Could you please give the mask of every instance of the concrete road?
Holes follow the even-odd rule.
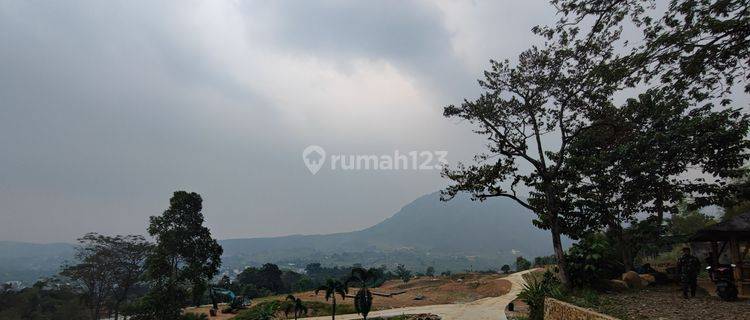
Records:
[[[512,283],[511,289],[507,294],[497,297],[492,297],[480,299],[469,303],[447,304],[400,308],[371,312],[368,317],[376,317],[395,316],[405,314],[409,314],[430,313],[439,315],[444,320],[507,320],[504,311],[507,304],[516,298],[522,289],[525,282],[522,275],[533,270],[526,271],[512,274],[505,278]],[[336,319],[346,320],[361,319],[361,316],[356,314],[348,314],[346,315],[337,315]],[[330,319],[330,316],[306,318],[304,319],[321,320]]]

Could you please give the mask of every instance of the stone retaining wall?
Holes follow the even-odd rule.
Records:
[[[551,298],[545,298],[544,319],[547,320],[620,320],[616,318],[596,312],[592,310],[580,307],[564,302]]]

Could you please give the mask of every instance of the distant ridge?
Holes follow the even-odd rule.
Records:
[[[219,241],[224,249],[223,268],[225,272],[240,270],[246,266],[263,264],[267,262],[278,263],[283,267],[302,268],[308,263],[317,262],[327,265],[347,265],[358,264],[372,266],[404,264],[415,270],[422,270],[428,266],[433,266],[438,270],[497,269],[504,263],[512,264],[518,254],[529,258],[552,254],[550,237],[547,231],[537,229],[532,225],[533,213],[508,198],[492,198],[483,202],[471,201],[467,195],[461,195],[448,202],[441,202],[437,192],[420,197],[402,208],[391,217],[371,227],[358,231],[319,235],[297,235],[263,238],[231,239]],[[40,244],[6,241],[0,241],[0,282],[18,280],[30,283],[41,277],[57,274],[61,264],[73,257],[75,245],[64,243]]]
[[[483,202],[471,201],[467,195],[461,195],[448,202],[439,201],[439,193],[433,193],[421,197],[408,204],[391,217],[376,225],[359,231],[322,235],[297,235],[267,238],[233,239],[220,241],[225,251],[225,266],[236,269],[269,261],[300,266],[310,262],[319,262],[325,264],[358,264],[373,265],[403,263],[415,269],[433,265],[439,269],[498,268],[500,263],[512,263],[517,255],[532,257],[551,254],[551,242],[548,232],[535,228],[532,224],[533,215],[529,210],[507,198],[493,198]]]

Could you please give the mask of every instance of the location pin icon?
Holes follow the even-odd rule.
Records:
[[[325,151],[322,147],[315,145],[310,145],[304,149],[302,155],[303,161],[307,167],[310,172],[314,175],[321,169],[326,159],[325,155],[326,155]]]

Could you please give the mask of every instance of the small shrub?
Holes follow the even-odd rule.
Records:
[[[559,280],[550,271],[546,271],[541,280],[534,278],[527,282],[518,297],[529,306],[529,320],[542,320],[544,315],[544,300],[548,297],[559,298],[563,296]]]

